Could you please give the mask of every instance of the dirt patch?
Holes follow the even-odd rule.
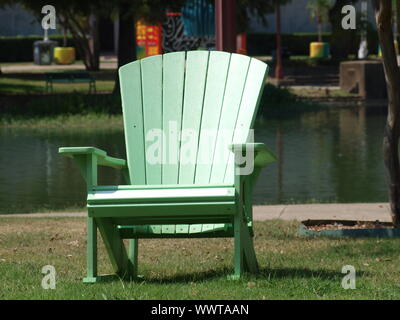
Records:
[[[317,232],[325,230],[330,230],[353,229],[374,229],[387,228],[391,229],[395,227],[390,223],[382,222],[378,221],[324,221],[326,222],[320,221],[307,221],[303,224],[311,231]]]

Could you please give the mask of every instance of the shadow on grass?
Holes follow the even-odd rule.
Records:
[[[38,85],[22,84],[10,84],[0,83],[0,93],[7,93],[12,94],[19,93],[23,92],[23,94],[36,93],[43,93],[45,88]]]
[[[293,279],[298,278],[317,278],[325,280],[334,280],[336,281],[338,277],[342,278],[344,275],[336,270],[319,269],[297,268],[263,268],[260,270],[260,274],[256,275],[255,278],[260,280],[265,279],[280,279],[289,278]],[[367,272],[359,271],[357,273],[357,277],[361,277],[366,275]]]
[[[45,74],[48,73],[54,73],[77,72],[86,72],[85,70],[77,68],[78,69],[66,69],[44,70],[41,72],[23,72],[7,73],[2,75],[2,79],[6,78],[31,81],[36,80],[40,80],[44,81],[46,79]],[[110,81],[114,81],[116,77],[116,70],[110,69],[99,70],[101,71],[91,72],[88,73],[92,74],[97,80]]]
[[[266,268],[261,268],[260,272],[256,275],[248,274],[243,275],[242,280],[246,281],[251,280],[265,280],[270,281],[276,279],[288,279],[286,278],[295,279],[316,279],[336,281],[338,278],[342,278],[343,274],[337,271],[320,269],[296,268],[278,268],[274,269],[264,267]],[[193,282],[213,281],[219,278],[223,278],[227,279],[228,276],[233,274],[234,270],[229,268],[219,268],[221,269],[209,270],[206,271],[178,274],[166,277],[150,278],[145,277],[135,280],[140,283],[145,282],[151,284],[187,284]],[[116,276],[106,278],[101,282],[114,282],[121,281],[122,279]],[[357,271],[357,277],[362,277],[368,274],[363,271]],[[236,280],[230,280],[234,283]],[[129,280],[124,280],[125,281],[129,282]]]

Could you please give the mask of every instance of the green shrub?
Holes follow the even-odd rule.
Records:
[[[74,93],[76,94],[43,95],[45,96],[35,95],[33,99],[28,97],[23,97],[24,99],[15,98],[7,102],[6,106],[3,105],[0,110],[0,123],[7,123],[14,120],[29,119],[33,120],[36,119],[73,115],[88,115],[92,114],[115,115],[122,113],[121,102],[120,95],[106,94],[101,94],[91,95]],[[267,84],[261,98],[259,114],[271,117],[280,117],[295,116],[305,112],[321,110],[321,106],[314,103],[302,100],[286,88],[279,88],[271,84]]]
[[[104,94],[89,95],[76,93],[74,94],[69,94],[42,96],[35,96],[34,99],[30,99],[24,103],[17,100],[8,103],[7,106],[2,108],[0,114],[0,118],[6,119],[13,118],[24,118],[49,117],[63,115],[88,114],[94,113],[111,114],[118,114],[122,113],[120,95]]]
[[[271,84],[267,84],[263,92],[260,103],[259,111],[259,115],[264,115],[268,117],[286,117],[295,116],[305,112],[318,111],[322,109],[322,106],[318,104],[300,99],[299,97],[294,94],[289,90],[285,88],[280,88],[275,86]]]

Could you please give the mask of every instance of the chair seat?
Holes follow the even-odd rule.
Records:
[[[182,223],[219,223],[230,222],[236,210],[235,193],[235,188],[230,186],[166,185],[162,186],[136,185],[134,186],[107,186],[97,187],[88,193],[87,199],[89,216],[94,217],[108,217],[113,218],[114,224],[119,225],[128,224],[175,223],[182,220]]]
[[[116,204],[157,203],[185,202],[234,201],[235,194],[235,190],[233,186],[181,186],[177,185],[171,186],[136,186],[122,186],[98,187],[88,193],[87,202],[91,205],[108,204],[112,203]]]

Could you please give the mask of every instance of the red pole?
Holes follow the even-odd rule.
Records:
[[[216,37],[216,50],[231,52],[236,52],[236,0],[215,0],[215,15]]]
[[[281,39],[281,22],[280,7],[279,3],[276,3],[276,59],[275,76],[276,80],[280,81],[283,77],[282,62]]]

